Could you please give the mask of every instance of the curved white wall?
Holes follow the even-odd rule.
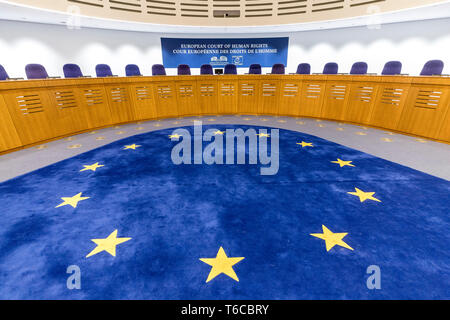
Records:
[[[66,63],[78,63],[86,75],[95,75],[94,69],[97,62],[110,64],[115,74],[123,77],[125,64],[137,63],[145,75],[151,75],[151,64],[162,63],[160,37],[222,38],[227,37],[265,37],[290,36],[290,47],[288,61],[288,72],[295,72],[298,63],[310,62],[313,72],[321,72],[325,62],[334,61],[339,63],[341,72],[348,72],[353,62],[362,60],[369,62],[369,73],[380,73],[385,62],[389,60],[401,60],[405,66],[402,72],[417,75],[426,61],[432,59],[441,59],[447,64],[443,73],[450,73],[450,19],[431,20],[381,25],[379,29],[370,29],[366,27],[359,27],[317,31],[308,31],[285,34],[287,33],[235,35],[231,34],[211,35],[164,34],[118,31],[98,29],[89,29],[71,30],[61,26],[18,22],[0,21],[0,62],[7,70],[11,77],[24,77],[24,66],[28,63],[39,63],[45,65],[50,75],[62,75],[62,66]],[[168,70],[168,74],[175,74],[175,70]],[[240,73],[244,73],[248,70],[240,69]],[[192,70],[195,75],[199,70]]]

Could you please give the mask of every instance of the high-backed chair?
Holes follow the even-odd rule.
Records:
[[[213,69],[211,65],[209,64],[205,64],[201,66],[200,70],[200,74],[203,75],[213,75]]]
[[[251,66],[250,64],[249,70],[249,74],[262,74],[262,68],[260,64],[252,64]]]
[[[39,64],[29,64],[25,67],[25,71],[28,79],[44,79],[49,78],[48,74],[44,66],[43,66]]]
[[[363,75],[367,74],[368,68],[368,64],[365,62],[357,62],[353,64],[350,73],[352,75]]]
[[[113,75],[110,66],[106,64],[98,64],[96,67],[96,73],[97,77],[112,77]]]
[[[306,63],[301,63],[300,65],[299,63],[296,74],[311,74],[311,68],[310,64]]]
[[[272,72],[270,73],[275,74],[285,74],[285,66],[282,64],[274,64],[272,68]]]
[[[422,70],[420,75],[422,76],[426,76],[441,75],[444,67],[444,62],[440,60],[429,60],[424,66]]]
[[[236,75],[237,73],[237,69],[236,65],[232,64],[227,64],[225,67],[224,74]]]
[[[180,64],[178,67],[178,75],[191,75],[191,70],[189,65],[185,64]]]
[[[65,78],[78,78],[83,77],[83,74],[80,67],[76,64],[65,64],[63,67],[63,71]]]
[[[399,61],[390,61],[385,64],[385,65],[382,72],[382,75],[400,75],[402,70],[402,63]]]
[[[2,65],[0,65],[0,81],[8,80],[9,78],[9,76],[6,71]]]
[[[138,66],[134,64],[130,64],[125,67],[125,72],[127,77],[138,76],[142,76],[142,75]]]
[[[329,62],[331,63],[327,63],[324,67],[323,74],[328,74],[332,75],[333,74],[337,74],[338,72],[338,64],[334,62]]]
[[[155,76],[164,76],[166,75],[166,71],[164,66],[160,64],[156,64],[152,66],[152,75]]]

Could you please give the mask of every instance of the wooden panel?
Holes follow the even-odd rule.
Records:
[[[165,81],[161,82],[156,82],[153,87],[156,104],[157,113],[157,117],[161,118],[174,117],[179,115],[177,104],[176,84],[172,81]]]
[[[411,79],[409,78],[387,77],[387,79],[381,83],[377,93],[376,99],[370,119],[369,124],[374,126],[381,127],[388,129],[396,129],[407,100]]]
[[[108,102],[105,90],[103,85],[83,85],[78,88],[78,92],[79,98],[84,107],[84,108],[88,123],[90,129],[94,128],[101,127],[113,124],[111,113]]]
[[[293,116],[299,116],[301,112],[300,111],[301,93],[302,87],[302,83],[300,80],[296,80],[284,80],[280,82],[279,107],[278,111],[279,115]]]
[[[350,91],[343,119],[350,122],[360,123],[364,124],[368,124],[374,107],[379,87],[378,82],[374,80],[370,81],[362,81],[358,80],[356,83],[352,83],[350,87]]]
[[[439,134],[437,137],[437,139],[450,142],[450,106],[448,106],[446,115],[440,129]]]
[[[350,91],[350,82],[344,80],[346,79],[350,80],[349,77],[341,76],[331,77],[330,75],[331,80],[327,81],[324,96],[323,104],[321,112],[321,117],[327,119],[341,120],[343,116],[346,104],[347,104]]]
[[[134,109],[130,95],[130,89],[127,83],[117,83],[113,85],[105,84],[105,90],[109,105],[113,123],[117,124],[131,121],[135,119]]]
[[[258,98],[260,95],[260,81],[258,78],[252,77],[251,78],[247,77],[247,79],[239,81],[239,104],[238,108],[237,113],[242,114],[254,114],[252,115],[258,114],[258,104],[260,100]]]
[[[183,81],[177,81],[176,86],[177,97],[178,107],[178,115],[183,116],[194,115],[201,114],[201,110],[198,106],[197,98],[198,92],[197,88],[197,84],[195,80],[187,80]]]
[[[80,100],[80,96],[76,89],[71,86],[56,86],[58,87],[53,87],[48,90],[50,104],[50,108],[54,108],[54,117],[51,124],[55,131],[55,136],[61,136],[86,130],[89,128],[87,117],[84,110],[83,105]]]
[[[15,148],[22,146],[22,143],[18,135],[12,119],[7,109],[6,104],[2,96],[0,94],[0,152]]]
[[[197,88],[199,92],[198,97],[198,106],[200,114],[213,115],[218,113],[218,85],[217,81],[211,76],[209,77],[204,77],[205,79],[197,81]]]
[[[218,114],[232,114],[237,113],[238,97],[238,84],[237,77],[232,77],[222,76],[218,81]]]
[[[259,107],[258,109],[260,114],[278,115],[278,107],[280,95],[280,81],[278,80],[267,79],[260,82],[260,90]]]
[[[54,111],[54,106],[51,107],[47,92],[44,90],[37,88],[33,89],[23,88],[7,91],[2,93],[10,115],[15,125],[18,134],[23,144],[26,145],[56,137],[57,135],[53,125],[50,124],[57,118]]]
[[[325,94],[326,81],[317,81],[305,80],[302,85],[301,94],[300,107],[300,111],[299,115],[301,116],[320,117],[323,101]]]
[[[153,83],[146,81],[142,81],[141,82],[139,78],[139,82],[133,82],[129,87],[131,98],[133,100],[134,110],[135,116],[137,120],[155,119],[157,116],[156,104],[154,94]]]
[[[448,108],[449,98],[449,88],[437,83],[433,85],[428,84],[433,81],[430,78],[430,81],[423,80],[418,83],[413,83],[409,92],[408,99],[397,128],[398,130],[426,137],[437,138]]]

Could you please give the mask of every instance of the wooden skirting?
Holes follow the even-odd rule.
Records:
[[[0,82],[0,153],[25,147],[77,133],[135,121],[198,115],[246,114],[303,117],[310,117],[341,121],[376,127],[450,143],[450,78],[438,77],[319,75],[224,75],[220,76],[174,76],[152,77],[62,79]]]

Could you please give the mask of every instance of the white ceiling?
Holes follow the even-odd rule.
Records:
[[[291,32],[342,28],[360,26],[376,27],[377,24],[382,24],[443,18],[450,17],[450,0],[443,3],[393,12],[347,19],[333,20],[321,22],[291,24],[285,25],[242,27],[209,27],[162,25],[156,24],[131,22],[116,20],[112,20],[82,16],[77,17],[80,27],[87,28],[95,28],[119,30],[145,32],[172,33],[226,34],[231,33],[236,34],[247,33],[260,33]],[[8,20],[63,25],[67,25],[67,21],[73,21],[73,17],[66,13],[13,4],[3,0],[0,0],[0,20]]]

